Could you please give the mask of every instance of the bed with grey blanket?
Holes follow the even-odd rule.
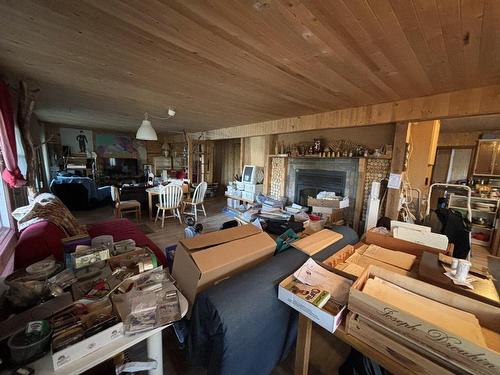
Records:
[[[199,295],[193,307],[187,342],[191,364],[208,369],[208,374],[253,374],[269,374],[281,359],[285,358],[294,344],[296,337],[298,316],[297,312],[277,299],[277,290],[279,282],[293,272],[308,259],[307,255],[295,249],[289,249],[268,261],[208,289]],[[358,235],[349,227],[336,227],[335,231],[342,233],[344,238],[315,255],[314,259],[322,261],[348,244],[355,244],[358,240]]]

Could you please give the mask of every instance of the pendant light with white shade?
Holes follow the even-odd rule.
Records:
[[[149,117],[150,117],[162,120],[166,120],[173,117],[175,114],[175,110],[168,108],[168,117],[163,117],[153,116],[145,112],[144,118],[136,134],[136,139],[150,141],[154,141],[159,140],[155,130],[152,125],[151,120],[150,122]]]

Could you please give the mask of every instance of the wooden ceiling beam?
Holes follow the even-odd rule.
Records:
[[[440,119],[454,117],[474,116],[500,113],[500,85],[495,85],[479,88],[462,90],[422,97],[366,106],[357,107],[315,114],[288,118],[214,130],[203,132],[203,138],[212,140],[219,139],[238,138],[314,130],[362,126],[409,121],[418,121]],[[197,133],[193,136],[199,137],[201,133]]]

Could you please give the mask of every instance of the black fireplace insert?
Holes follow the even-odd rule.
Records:
[[[340,196],[344,196],[346,184],[346,172],[340,171],[316,170],[306,169],[308,170],[296,170],[294,202],[301,205],[306,206],[308,197],[315,197],[319,192],[324,191],[334,192]]]

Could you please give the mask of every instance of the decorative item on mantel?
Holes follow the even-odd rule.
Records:
[[[322,149],[321,144],[321,139],[317,138],[315,139],[314,140],[314,144],[313,151],[316,153],[320,153]]]
[[[327,145],[323,145],[323,141],[319,138],[315,138],[312,145],[311,143],[307,144],[302,143],[289,145],[285,146],[284,142],[275,142],[275,155],[294,157],[314,157],[318,158],[353,157],[358,157],[389,158],[392,156],[392,145],[388,144],[372,149],[366,145],[358,144],[349,140],[339,139],[332,141]]]

